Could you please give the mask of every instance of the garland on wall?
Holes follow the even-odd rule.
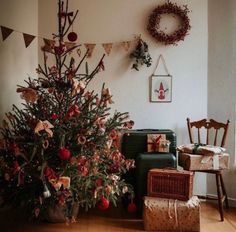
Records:
[[[44,43],[44,45],[42,48],[43,51],[53,53],[53,49],[55,45],[56,41],[39,36],[34,35],[18,31],[11,28],[0,25],[2,36],[2,40],[4,41],[14,32],[21,33],[23,36],[24,41],[26,49],[31,44],[36,37],[39,38],[43,39]],[[107,55],[109,55],[114,47],[115,45],[123,48],[125,50],[124,51],[128,52],[133,43],[137,43],[138,42],[137,38],[132,39],[134,40],[130,40],[119,42],[99,43],[79,43],[79,45],[83,45],[88,51],[87,57],[92,57],[93,52],[95,48],[97,45],[101,45]],[[72,41],[76,41],[77,37],[76,33],[72,32],[71,31],[68,35],[68,39],[71,41],[64,42],[64,49],[69,50],[73,50],[71,49],[78,45],[76,42],[70,42]],[[80,55],[81,52],[79,48],[76,52]]]

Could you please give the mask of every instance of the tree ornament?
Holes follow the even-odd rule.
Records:
[[[71,156],[71,152],[69,150],[64,147],[60,148],[59,152],[59,156],[61,160],[68,160]]]
[[[67,36],[68,40],[71,42],[75,42],[76,41],[78,37],[76,33],[72,31],[73,32],[70,32]]]
[[[9,150],[14,153],[17,153],[15,152],[19,149],[17,144],[16,143],[12,143],[10,144],[9,145]]]
[[[59,46],[55,46],[54,49],[55,54],[60,56],[61,55],[65,52],[65,44],[64,43],[60,43],[60,45]]]
[[[128,204],[127,211],[130,213],[135,213],[137,211],[137,207],[135,203],[132,202]]]
[[[19,161],[14,161],[14,172],[17,173],[21,170],[21,168],[18,162]]]
[[[51,194],[46,184],[44,184],[44,190],[43,194],[44,198],[48,198],[52,195]]]
[[[154,9],[149,18],[147,29],[152,36],[159,42],[163,43],[165,45],[176,45],[178,41],[184,40],[185,37],[188,33],[191,27],[189,22],[190,22],[189,18],[188,17],[189,10],[186,5],[182,7],[177,5],[176,3],[172,3],[168,1],[168,2]],[[181,23],[180,22],[180,27],[175,30],[172,34],[168,34],[163,31],[160,29],[160,25],[161,17],[164,14],[173,14],[177,16],[180,19]]]
[[[105,210],[109,208],[109,201],[110,200],[106,199],[103,195],[100,200],[97,204],[98,209],[103,210]]]
[[[53,113],[51,116],[52,120],[56,120],[60,117],[55,113]]]

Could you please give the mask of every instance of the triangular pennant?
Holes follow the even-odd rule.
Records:
[[[128,51],[130,47],[131,41],[125,41],[121,43],[122,47],[126,50],[124,51]]]
[[[106,43],[101,45],[103,46],[103,47],[107,55],[109,55],[111,51],[113,44],[111,43]]]
[[[1,29],[3,41],[13,32],[13,30],[9,28],[1,26]]]
[[[75,45],[76,47],[76,43],[70,42],[64,42],[66,49],[69,50],[73,48]]]
[[[86,47],[88,54],[87,52],[87,56],[89,59],[92,55],[94,49],[96,45],[97,44],[84,44],[85,48]]]
[[[54,40],[50,40],[45,38],[43,38],[44,42],[45,45],[42,47],[41,48],[43,51],[52,53],[54,51],[52,50],[55,45],[55,41]]]
[[[30,45],[33,40],[34,40],[35,36],[29,34],[23,33],[23,36],[26,48]]]

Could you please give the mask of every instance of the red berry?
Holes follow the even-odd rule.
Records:
[[[100,201],[98,202],[97,207],[101,210],[105,210],[109,208],[109,200],[104,197],[101,197]]]
[[[133,213],[136,212],[137,208],[137,207],[135,203],[129,203],[128,208],[127,206],[127,210],[129,213]]]
[[[61,148],[60,148],[59,152],[59,156],[61,160],[68,160],[70,158],[71,154],[69,150],[63,147]]]

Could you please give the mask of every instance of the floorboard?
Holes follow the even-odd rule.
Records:
[[[72,232],[127,232],[144,231],[143,226],[142,220],[135,215],[129,214],[123,210],[118,208],[112,208],[108,210],[103,212],[97,210],[93,210],[87,213],[83,212],[79,212],[78,222],[69,226],[63,223],[59,224],[41,223],[31,223],[24,219],[24,216],[11,211],[5,211],[0,212],[0,231],[3,232]],[[217,206],[216,204],[203,202],[201,204],[201,232],[236,232],[236,209],[232,208],[225,211],[225,218],[224,222],[220,222]]]

